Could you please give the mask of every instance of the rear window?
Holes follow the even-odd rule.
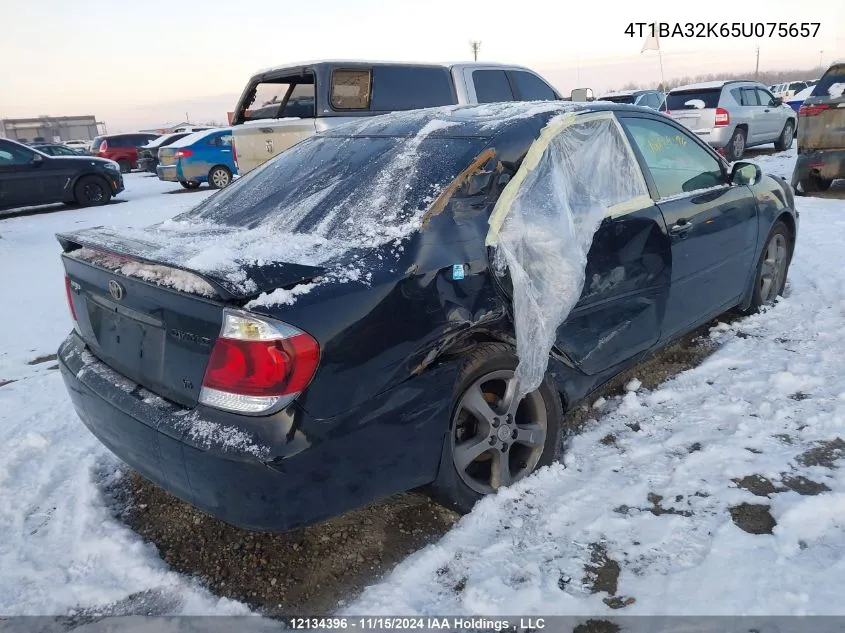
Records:
[[[249,229],[260,228],[273,232],[312,235],[308,240],[297,242],[315,248],[343,251],[353,247],[379,244],[408,233],[444,187],[468,166],[487,141],[480,138],[422,138],[418,136],[408,138],[384,137],[344,137],[316,136],[305,140],[245,176],[192,210],[173,219],[177,221],[204,221],[229,227]],[[333,247],[324,240],[339,240]]]
[[[721,94],[721,88],[716,89],[705,89],[674,91],[669,93],[667,100],[667,109],[673,110],[695,109],[695,106],[685,104],[692,100],[699,100],[704,102],[706,108],[717,108]]]
[[[333,108],[339,110],[357,110],[368,109],[370,104],[372,83],[370,70],[337,69],[332,72],[331,94],[330,99]]]
[[[476,93],[477,103],[489,103],[513,101],[514,96],[508,79],[504,70],[477,70],[472,73],[473,81]]]
[[[813,97],[839,98],[845,95],[845,65],[838,65],[830,68],[817,83],[812,93]]]
[[[806,84],[803,82],[794,82],[789,85],[789,90],[796,91],[796,92],[801,90],[805,88]]]
[[[389,111],[406,110],[454,104],[456,100],[453,94],[451,77],[447,69],[441,68],[386,66],[375,66],[373,70],[372,98],[371,109],[375,111]]]
[[[98,150],[103,138],[102,136],[97,136],[92,140],[91,147],[92,150]]]
[[[288,117],[311,118],[315,117],[315,91],[313,75],[306,74],[263,82],[254,86],[252,95],[247,97],[244,103],[243,121]],[[194,128],[200,130],[205,128]]]

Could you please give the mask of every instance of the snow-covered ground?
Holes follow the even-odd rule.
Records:
[[[649,392],[633,389],[624,397],[595,406],[595,422],[568,443],[565,466],[556,465],[484,502],[438,542],[418,552],[344,609],[356,613],[554,614],[657,613],[844,613],[841,598],[845,586],[845,476],[835,461],[845,450],[845,342],[845,268],[841,251],[845,238],[845,201],[799,197],[801,223],[788,296],[771,310],[712,331],[720,349],[700,366]],[[98,209],[74,210],[0,220],[0,324],[0,384],[0,417],[0,614],[59,614],[114,605],[112,611],[167,613],[246,613],[245,606],[214,596],[190,579],[169,570],[150,545],[111,516],[106,489],[122,475],[120,463],[87,432],[75,416],[52,360],[30,365],[35,358],[53,354],[70,327],[55,232],[94,225],[141,226],[162,220],[200,201],[207,192],[166,194],[179,188],[132,173],[122,202]],[[758,158],[764,169],[788,177],[794,157],[794,151]],[[736,512],[739,523],[776,521],[771,534],[749,534],[733,523],[730,508],[750,503]],[[616,583],[590,577],[614,572],[618,564]],[[734,483],[735,479],[763,494],[758,496]]]
[[[121,476],[121,465],[80,423],[73,410],[53,360],[28,365],[35,359],[53,354],[71,327],[65,293],[59,245],[54,236],[55,232],[97,225],[142,226],[168,218],[194,205],[211,192],[206,189],[184,194],[181,187],[139,174],[126,176],[126,191],[117,198],[124,201],[99,208],[60,210],[55,212],[0,220],[0,325],[0,382],[15,380],[0,388],[0,444],[4,448],[0,464],[0,615],[60,614],[117,603],[117,612],[150,609],[154,614],[163,608],[174,613],[245,613],[245,606],[209,594],[189,579],[170,571],[151,546],[111,516],[102,491]]]

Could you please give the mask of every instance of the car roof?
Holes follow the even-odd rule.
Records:
[[[496,62],[474,62],[470,61],[448,62],[436,62],[369,60],[363,59],[325,59],[296,62],[260,69],[252,73],[253,78],[264,74],[288,71],[297,71],[306,67],[329,66],[370,66],[374,65],[397,66],[429,67],[450,69],[458,67],[465,68],[510,68],[526,70],[531,70],[521,65]]]
[[[684,85],[673,88],[670,92],[705,89],[712,89],[721,88],[728,84],[741,83],[751,84],[763,86],[761,83],[753,80],[715,80],[717,81],[702,82]]]
[[[450,106],[396,112],[378,116],[361,118],[355,121],[318,133],[322,137],[408,137],[421,135],[437,138],[492,138],[508,130],[526,123],[530,124],[526,131],[538,131],[553,117],[570,113],[579,113],[599,111],[631,111],[642,113],[646,109],[626,104],[617,104],[609,102],[597,102],[532,101],[528,102],[512,102]]]

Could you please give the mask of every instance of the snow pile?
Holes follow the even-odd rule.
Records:
[[[126,276],[139,278],[159,285],[172,288],[184,292],[210,297],[216,296],[216,292],[211,285],[197,275],[171,267],[140,262],[89,248],[81,248],[69,254],[75,258],[107,269],[113,272]]]
[[[647,195],[647,189],[622,131],[613,117],[552,120],[526,157],[517,175],[508,185],[491,217],[491,237],[488,242],[497,246],[497,257],[503,257],[512,282],[518,357],[517,376],[521,395],[539,388],[547,369],[549,353],[554,343],[557,329],[578,301],[584,284],[586,260],[595,232],[610,207]]]
[[[593,422],[567,445],[564,465],[555,465],[481,503],[443,539],[412,556],[344,610],[356,614],[522,614],[526,615],[745,614],[787,615],[841,614],[845,572],[845,378],[841,367],[845,351],[845,269],[840,264],[845,221],[842,201],[798,198],[801,225],[786,298],[764,313],[714,328],[710,337],[721,347],[699,366],[649,391],[641,387],[596,405]]]
[[[838,98],[842,97],[845,92],[845,83],[833,83],[828,89],[828,93],[832,98]]]

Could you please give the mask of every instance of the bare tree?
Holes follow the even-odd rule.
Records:
[[[469,42],[470,46],[473,56],[474,61],[477,61],[479,52],[481,47],[481,41],[475,40],[470,40]]]

